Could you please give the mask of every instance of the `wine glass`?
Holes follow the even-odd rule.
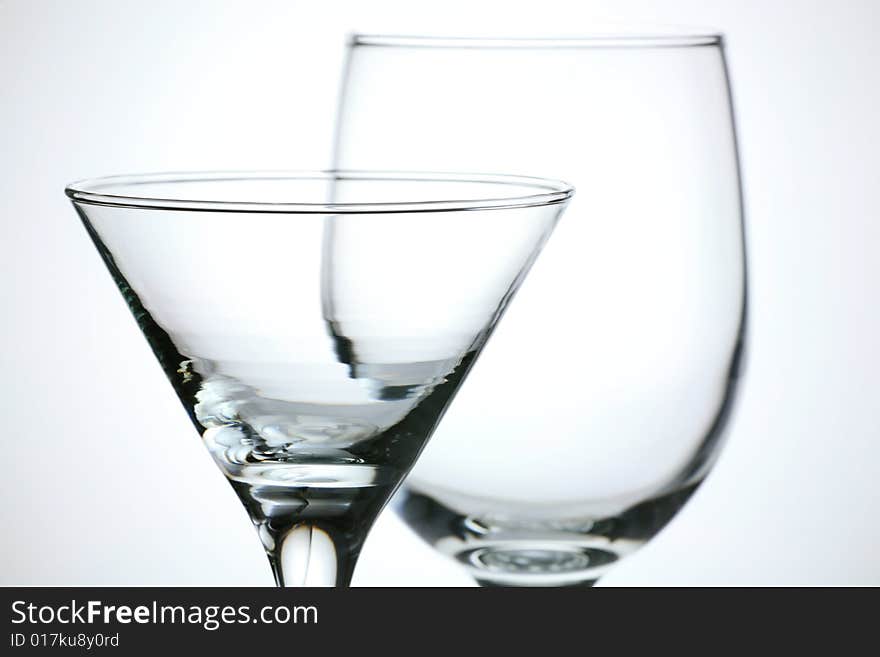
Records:
[[[483,38],[356,35],[351,39],[339,110],[335,166],[482,170],[533,171],[571,181],[581,190],[449,413],[393,504],[404,520],[432,546],[463,564],[480,584],[518,586],[589,585],[667,525],[707,474],[719,452],[739,376],[746,318],[746,265],[736,138],[721,35],[670,31],[653,34],[606,33],[574,38]]]
[[[525,177],[340,171],[319,173],[262,172],[161,174],[103,178],[73,183],[65,189],[109,271],[211,455],[237,493],[257,529],[279,585],[347,585],[369,527],[419,453],[466,374],[504,308],[552,230],[573,190],[565,183]]]

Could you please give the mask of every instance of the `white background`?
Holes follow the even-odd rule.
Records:
[[[880,93],[878,87],[880,1],[648,1],[622,0],[462,1],[188,2],[113,0],[0,0],[0,167],[2,294],[0,412],[3,421],[0,526],[0,584],[64,584],[267,585],[272,581],[260,545],[234,494],[208,457],[62,193],[65,182],[82,177],[135,171],[242,168],[319,168],[327,165],[345,31],[541,34],[586,31],[598,20],[708,25],[726,32],[744,167],[751,290],[751,329],[746,378],[727,447],[702,489],[658,538],[611,573],[603,584],[880,584],[880,387],[880,307],[877,290],[880,279]],[[468,585],[467,576],[414,538],[390,512],[372,532],[355,578],[355,585]]]

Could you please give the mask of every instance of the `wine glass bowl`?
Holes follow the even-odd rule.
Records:
[[[716,34],[675,32],[659,34],[609,34],[576,38],[479,38],[355,35],[351,39],[337,127],[336,166],[532,171],[573,181],[580,191],[450,410],[393,504],[409,525],[438,550],[460,561],[481,583],[491,585],[567,585],[591,583],[665,527],[708,473],[723,441],[739,378],[746,323],[746,266],[737,149],[722,36]]]
[[[551,231],[573,191],[565,182],[511,176],[335,171],[154,174],[105,178],[73,183],[66,190],[98,251],[212,457],[235,490],[256,527],[279,585],[347,585],[370,524],[414,461]]]

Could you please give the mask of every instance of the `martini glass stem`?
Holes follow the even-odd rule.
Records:
[[[261,535],[265,546],[267,537],[271,542],[271,550],[267,545],[267,553],[277,585],[281,587],[320,587],[349,586],[357,557],[360,551],[360,545],[352,546],[340,540],[341,537],[317,524],[307,523],[298,523],[275,537]]]
[[[256,486],[232,482],[255,526],[270,563],[277,585],[281,587],[295,587],[348,586],[365,539],[374,521],[391,492],[391,487],[341,488],[304,488],[277,486]]]

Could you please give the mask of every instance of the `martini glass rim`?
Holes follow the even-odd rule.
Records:
[[[540,177],[500,174],[408,171],[322,170],[234,170],[230,171],[189,171],[116,175],[85,179],[68,184],[64,191],[73,202],[92,205],[144,209],[194,211],[337,215],[342,214],[371,214],[490,210],[534,207],[564,203],[574,195],[574,187],[567,182]],[[395,200],[339,202],[305,202],[295,198],[279,201],[212,198],[210,194],[188,192],[187,188],[200,183],[240,183],[249,181],[273,181],[283,183],[310,181],[323,181],[331,184],[341,182],[358,182],[437,183],[439,198],[419,200]],[[444,195],[442,183],[472,184],[475,192],[482,186],[510,186],[510,194],[486,194],[463,198],[460,191],[451,197]],[[181,193],[143,194],[137,192],[138,187],[157,184],[178,187]]]

